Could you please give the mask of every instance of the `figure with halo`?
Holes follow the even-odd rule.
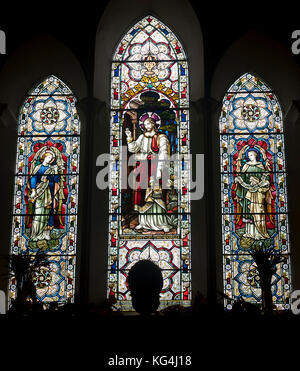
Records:
[[[163,199],[162,184],[162,177],[163,169],[169,157],[170,146],[169,141],[166,135],[158,131],[160,123],[160,118],[156,113],[148,112],[142,115],[139,121],[139,125],[143,132],[135,141],[130,130],[126,128],[125,133],[127,138],[128,152],[135,154],[135,159],[139,167],[139,176],[142,181],[137,181],[134,190],[134,208],[138,213],[138,224],[135,228],[136,231],[145,230],[169,232],[173,227],[171,219],[166,213],[166,205]],[[146,182],[146,190],[143,190],[141,184]]]
[[[240,152],[237,161],[237,172],[239,175],[235,178],[236,188],[237,210],[237,222],[242,217],[245,224],[245,231],[242,238],[248,238],[256,240],[270,239],[267,228],[266,213],[272,211],[272,197],[270,179],[268,172],[270,171],[270,164],[264,149],[261,146],[260,148],[244,146]],[[269,217],[271,222],[273,222],[273,217],[270,213]]]
[[[28,184],[29,190],[29,200],[33,205],[33,216],[30,230],[29,239],[32,241],[49,241],[51,238],[51,231],[54,227],[54,213],[61,214],[61,209],[64,196],[63,187],[63,172],[64,166],[61,153],[57,148],[44,146],[37,151],[32,161],[30,172],[30,176]],[[60,222],[62,225],[61,216],[59,216]]]

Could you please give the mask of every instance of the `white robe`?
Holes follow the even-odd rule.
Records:
[[[152,180],[157,186],[147,184],[145,199],[145,205],[141,207],[136,204],[136,209],[139,213],[139,225],[135,228],[157,231],[162,230],[167,233],[173,227],[168,223],[168,219],[166,213],[166,207],[164,202],[161,197],[161,187],[158,188],[157,184],[162,177],[162,169],[167,164],[163,161],[169,159],[169,142],[167,136],[163,134],[159,134],[157,140],[159,150],[156,154],[158,158],[158,161],[156,170],[156,174],[151,174],[150,180]],[[146,161],[149,154],[153,154],[152,145],[152,141],[154,134],[148,137],[143,134],[134,141],[128,142],[128,148],[129,152],[134,153],[136,161]]]

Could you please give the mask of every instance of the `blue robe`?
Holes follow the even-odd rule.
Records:
[[[50,211],[48,223],[49,226],[54,226],[54,221],[53,217],[54,211],[54,207],[53,203],[54,199],[54,191],[55,183],[58,183],[60,180],[60,175],[49,174],[45,176],[49,182],[49,187],[52,201]],[[48,170],[50,166],[47,166],[41,165],[39,169],[35,174],[31,176],[30,183],[31,189],[36,189],[36,186],[40,183],[42,178],[47,170]]]

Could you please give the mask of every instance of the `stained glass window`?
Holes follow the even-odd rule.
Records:
[[[41,269],[35,278],[35,283],[38,300],[47,303],[54,301],[60,303],[73,302],[74,291],[77,217],[77,208],[80,138],[80,122],[76,108],[76,100],[70,89],[60,80],[54,76],[50,76],[29,92],[20,110],[18,125],[17,152],[13,214],[11,249],[11,254],[29,254],[34,255],[40,251],[45,252],[49,263],[46,267]],[[16,298],[16,284],[14,276],[10,281],[9,285],[10,303]]]
[[[257,76],[247,73],[238,79],[230,88],[224,97],[222,111],[219,124],[220,132],[222,214],[224,290],[228,298],[225,302],[226,308],[231,309],[233,300],[242,299],[254,303],[261,303],[261,292],[260,281],[256,264],[252,257],[251,250],[263,249],[274,254],[281,254],[282,262],[276,265],[276,272],[272,278],[272,300],[277,309],[284,309],[289,307],[291,284],[287,205],[285,152],[282,116],[280,105],[272,89]]]
[[[188,159],[189,151],[189,102],[188,65],[185,53],[180,42],[168,27],[152,16],[147,16],[130,29],[118,45],[113,56],[111,82],[111,144],[109,245],[108,296],[115,298],[117,302],[116,306],[122,310],[132,310],[131,298],[127,280],[128,272],[136,262],[142,259],[149,259],[161,268],[164,284],[160,296],[162,308],[174,303],[189,305],[191,297],[190,232],[189,169]],[[168,186],[163,186],[164,165],[173,155],[178,155],[175,160],[171,160],[168,167],[169,173]],[[131,174],[134,181],[129,184]],[[128,171],[129,177],[123,176]],[[131,164],[132,157],[136,162]]]

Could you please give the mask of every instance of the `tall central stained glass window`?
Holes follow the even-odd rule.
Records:
[[[288,231],[288,226],[285,153],[282,114],[279,102],[271,88],[257,76],[247,73],[239,78],[230,88],[224,97],[222,111],[220,119],[221,187],[222,200],[223,256],[224,290],[227,297],[225,303],[226,309],[231,309],[234,301],[240,299],[254,303],[261,303],[261,294],[260,280],[256,264],[252,256],[253,251],[262,250],[271,254],[279,254],[281,262],[276,265],[276,271],[272,278],[272,297],[273,303],[277,309],[289,309],[291,286],[290,261],[290,253]]]
[[[19,255],[24,254],[34,256],[41,251],[45,253],[48,264],[37,271],[34,277],[37,299],[44,303],[56,302],[61,305],[74,300],[77,217],[77,206],[79,167],[80,135],[80,122],[76,107],[76,100],[72,92],[61,80],[54,76],[49,76],[29,92],[20,110],[18,124],[17,151],[11,249],[11,254]],[[9,284],[10,303],[16,299],[16,278],[12,277]]]
[[[152,16],[147,16],[130,29],[118,45],[113,56],[111,82],[111,140],[110,199],[108,286],[108,296],[116,300],[116,307],[123,311],[132,310],[131,298],[127,280],[130,269],[140,260],[147,259],[160,266],[163,277],[163,287],[160,295],[161,309],[171,304],[189,305],[191,298],[190,232],[189,169],[188,160],[189,150],[189,95],[187,59],[181,43],[167,26]],[[167,182],[163,181],[167,163],[168,171]]]

